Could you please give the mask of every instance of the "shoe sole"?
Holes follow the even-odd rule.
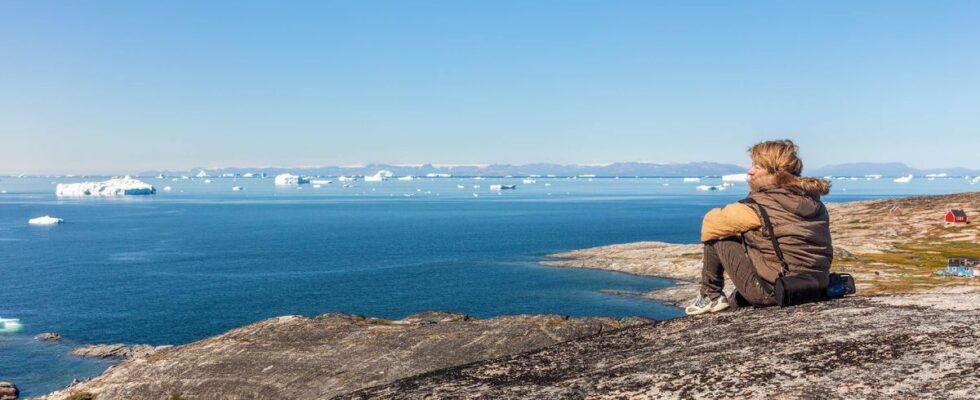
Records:
[[[696,310],[694,311],[690,311],[686,307],[685,311],[686,315],[692,316],[694,315],[698,315],[711,312],[719,312],[728,309],[730,306],[730,304],[726,302],[719,302],[719,303],[714,305],[714,306]]]

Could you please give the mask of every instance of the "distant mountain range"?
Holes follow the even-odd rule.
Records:
[[[388,170],[397,176],[411,175],[416,176],[424,176],[428,174],[449,174],[455,176],[505,176],[550,175],[563,176],[594,175],[598,177],[633,176],[649,177],[716,176],[745,172],[746,168],[732,164],[702,162],[661,164],[657,163],[625,162],[602,165],[551,164],[543,163],[518,165],[504,164],[494,164],[482,166],[463,165],[455,166],[437,166],[430,164],[411,166],[379,164],[351,167],[332,166],[285,168],[196,168],[190,171],[144,171],[139,174],[143,176],[161,174],[170,175],[195,175],[202,169],[209,175],[259,173],[270,175],[285,173],[325,176],[354,175],[372,175],[381,170]]]
[[[806,174],[812,176],[860,176],[874,174],[879,174],[885,176],[904,176],[909,174],[918,176],[930,174],[940,174],[944,173],[950,176],[975,176],[980,175],[980,169],[972,169],[959,167],[945,168],[919,169],[910,167],[903,163],[897,162],[892,162],[888,163],[851,163],[825,166],[811,170],[805,170]]]
[[[285,173],[320,176],[372,175],[381,170],[388,170],[397,176],[411,175],[422,176],[429,174],[449,174],[455,176],[509,176],[548,175],[563,176],[594,175],[598,177],[634,176],[649,177],[684,177],[717,176],[746,172],[746,167],[732,164],[707,162],[667,163],[620,162],[603,165],[556,164],[542,163],[515,165],[510,164],[466,165],[449,166],[428,164],[413,166],[382,164],[372,164],[361,166],[327,166],[287,168],[283,167],[250,168],[242,167],[214,168],[197,168],[185,171],[155,170],[141,172],[142,177],[160,174],[171,175],[196,175],[201,169],[211,176],[219,176],[223,174],[243,174],[247,173],[273,175]],[[956,167],[950,168],[920,169],[910,167],[903,163],[893,162],[889,163],[854,163],[831,165],[804,171],[807,176],[860,176],[872,174],[887,176],[921,175],[945,173],[950,176],[980,176],[980,170]]]

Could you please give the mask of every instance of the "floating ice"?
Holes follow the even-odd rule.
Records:
[[[726,190],[726,188],[722,186],[700,185],[696,187],[696,190],[703,191],[721,191]]]
[[[232,186],[232,191],[240,191],[244,190],[244,188],[240,186],[234,186],[233,188]]]
[[[136,195],[146,195],[155,194],[156,190],[153,186],[139,180],[126,177],[128,178],[116,178],[101,182],[89,182],[62,184],[58,184],[56,188],[56,196],[113,196]]]
[[[534,184],[538,182],[534,179],[527,178],[529,179],[524,179],[523,178],[522,183],[527,184]]]
[[[380,170],[374,175],[364,177],[364,182],[379,182],[389,180],[387,179],[394,175],[391,171],[387,170]]]
[[[19,319],[11,318],[0,318],[0,333],[14,333],[19,331],[22,329],[22,325]]]
[[[293,175],[288,173],[284,173],[276,176],[274,180],[275,185],[293,185],[306,184],[310,182],[309,178]]]
[[[494,191],[511,190],[516,189],[516,185],[490,185],[490,190]]]
[[[163,189],[163,191],[167,191],[168,192],[172,190],[172,187],[170,186],[165,186]]]
[[[312,179],[314,180],[310,180],[310,183],[317,185],[331,184],[334,183],[330,180],[316,179]]]
[[[209,176],[204,170],[200,170],[196,177],[201,178],[206,178]]]
[[[911,174],[906,176],[897,178],[893,180],[893,182],[898,183],[909,183],[913,178],[913,174],[912,176]]]
[[[46,215],[46,216],[29,219],[28,223],[31,225],[56,225],[64,222],[64,220],[60,218],[51,217]]]
[[[415,179],[413,176],[409,175],[407,176],[398,177],[397,180],[402,181],[411,181]]]
[[[431,178],[449,178],[453,176],[451,174],[443,173],[428,173],[427,172],[426,177]]]
[[[696,178],[686,177],[684,178],[683,179],[683,183],[698,183],[702,180],[700,178]]]
[[[724,182],[744,182],[748,181],[749,177],[746,173],[737,174],[723,175],[721,180]]]

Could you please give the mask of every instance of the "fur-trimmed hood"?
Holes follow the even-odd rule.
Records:
[[[759,191],[765,188],[773,187],[790,189],[815,199],[820,199],[820,197],[829,193],[831,185],[829,181],[822,179],[810,177],[800,177],[784,172],[779,172],[758,178],[750,179],[749,184],[752,191]]]

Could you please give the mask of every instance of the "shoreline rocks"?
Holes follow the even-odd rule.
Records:
[[[88,345],[75,348],[69,353],[73,356],[88,358],[106,358],[125,359],[145,356],[153,353],[163,348],[172,347],[170,346],[132,345],[116,344],[97,344],[95,345]]]
[[[971,399],[980,391],[980,380],[976,379],[976,366],[980,364],[980,302],[976,294],[916,294],[874,297],[855,297],[788,308],[739,309],[735,311],[656,322],[578,339],[531,352],[452,367],[345,394],[339,399],[408,399],[453,398],[535,399],[734,398],[838,399],[861,398],[884,399],[902,398]]]
[[[19,395],[19,390],[16,385],[10,382],[0,382],[0,400],[17,400]]]
[[[60,334],[53,332],[46,332],[33,336],[35,340],[47,342],[54,342],[59,341],[63,338]]]
[[[150,354],[125,360],[100,375],[44,397],[51,400],[67,399],[72,393],[90,393],[103,399],[167,398],[176,392],[189,399],[233,398],[269,398],[314,399],[325,398],[452,366],[536,350],[559,343],[651,322],[642,318],[574,318],[552,315],[512,315],[480,319],[457,313],[427,312],[407,316],[399,321],[345,314],[326,314],[313,318],[290,316],[267,319],[197,342],[156,351]],[[100,355],[115,355],[122,345],[102,345]]]

